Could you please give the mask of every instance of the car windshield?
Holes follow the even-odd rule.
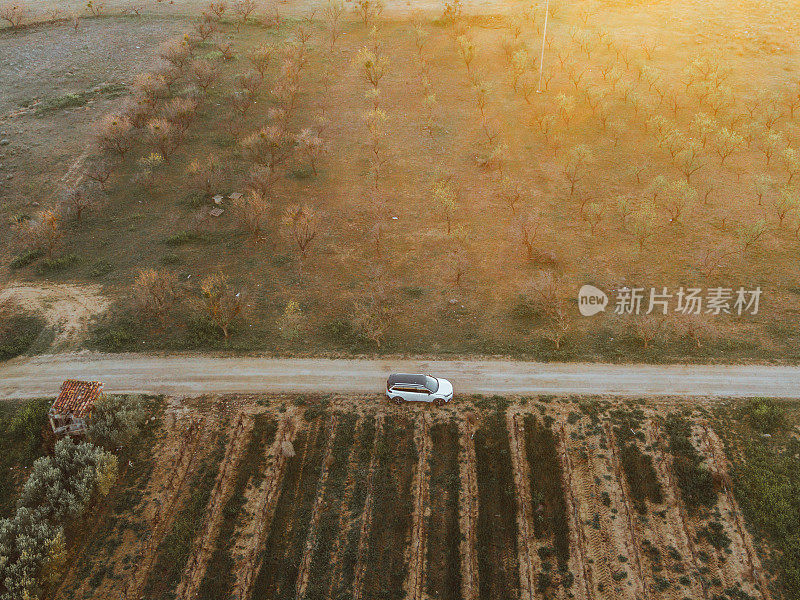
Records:
[[[425,380],[425,386],[430,392],[435,393],[439,387],[439,383],[437,379],[426,375]]]

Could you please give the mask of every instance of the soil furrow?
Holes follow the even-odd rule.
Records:
[[[694,539],[694,533],[690,526],[687,510],[681,497],[680,491],[675,480],[673,460],[672,454],[665,450],[666,444],[662,437],[661,431],[652,421],[650,429],[658,455],[658,460],[655,461],[656,467],[661,469],[666,485],[664,489],[665,504],[671,508],[673,513],[677,513],[677,520],[679,536],[688,551],[691,562],[694,578],[699,581],[702,595],[705,600],[709,598],[707,582],[702,574],[702,567],[699,560],[698,551]]]
[[[369,535],[369,529],[372,519],[373,495],[375,475],[378,462],[378,448],[383,439],[384,416],[379,414],[376,418],[376,430],[373,450],[366,482],[366,497],[360,522],[357,553],[353,579],[353,600],[360,600],[362,596],[364,578],[366,567],[365,556]]]
[[[237,576],[232,597],[241,600],[246,600],[250,597],[257,572],[257,563],[271,524],[280,490],[287,459],[286,446],[293,444],[297,431],[293,414],[289,413],[281,423],[273,444],[269,450],[269,459],[265,471],[266,475],[259,491],[256,508],[251,517],[251,522],[254,526],[254,531],[249,532],[250,541],[241,554],[241,558],[237,562],[236,570]]]
[[[238,464],[252,426],[251,420],[240,414],[230,438],[224,459],[216,478],[206,514],[205,526],[200,537],[195,543],[193,551],[176,592],[178,598],[189,600],[195,598],[204,575],[208,561],[214,550],[224,507],[231,492]]]
[[[474,418],[471,414],[459,422],[459,427],[461,444],[459,461],[461,482],[459,502],[460,528],[462,533],[461,552],[462,587],[464,592],[465,600],[479,600],[479,594],[476,534],[478,511],[478,495],[474,439],[475,427]]]
[[[165,485],[166,502],[158,506],[150,524],[151,533],[139,551],[122,596],[124,600],[139,598],[142,590],[147,581],[157,556],[157,549],[169,531],[178,508],[189,475],[197,457],[202,449],[207,427],[206,418],[199,421],[193,421],[184,434],[184,440],[171,475]]]
[[[311,562],[316,544],[317,529],[323,506],[323,501],[331,462],[337,422],[337,417],[335,413],[331,417],[328,441],[317,487],[316,496],[312,510],[303,556],[299,568],[296,586],[296,599],[301,600],[305,597],[309,579]]]
[[[578,588],[583,590],[584,600],[594,600],[595,583],[593,574],[587,562],[588,543],[580,516],[578,503],[575,493],[573,473],[573,466],[567,443],[566,427],[562,425],[561,430],[561,451],[562,469],[564,476],[564,487],[567,492],[566,496],[567,508],[570,521],[570,535],[572,542],[571,546],[574,550],[571,554],[571,564],[574,560],[575,567],[574,571],[578,573],[582,584]]]
[[[620,503],[622,507],[627,527],[625,531],[626,535],[625,543],[628,550],[628,555],[633,557],[633,563],[636,579],[636,593],[646,599],[650,598],[649,590],[645,578],[639,546],[637,539],[637,527],[634,521],[627,481],[622,468],[618,450],[617,440],[610,422],[606,421],[604,427],[608,446],[611,451],[612,469],[618,484]]]
[[[533,504],[530,493],[530,475],[528,462],[525,457],[524,434],[524,427],[520,415],[508,412],[506,416],[511,448],[511,456],[514,473],[514,480],[518,502],[517,516],[518,530],[518,546],[521,593],[520,600],[531,600],[534,596],[536,575],[542,567],[535,549],[535,542],[532,525],[533,519],[532,514]]]
[[[416,444],[419,449],[414,481],[413,486],[414,510],[412,518],[412,532],[409,550],[409,571],[405,587],[407,598],[414,600],[421,600],[424,592],[425,584],[426,528],[425,512],[428,505],[429,479],[430,472],[428,467],[430,456],[431,442],[429,428],[430,416],[424,412],[417,420],[415,434]]]

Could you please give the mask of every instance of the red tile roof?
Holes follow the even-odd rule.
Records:
[[[71,414],[76,417],[83,418],[90,414],[96,401],[100,398],[103,386],[101,382],[87,382],[75,380],[66,380],[62,385],[60,394],[54,403],[51,410],[58,414]]]

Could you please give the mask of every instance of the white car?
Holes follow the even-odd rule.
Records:
[[[453,398],[453,385],[445,379],[421,374],[411,374],[395,373],[388,377],[386,394],[389,400],[399,405],[405,402],[415,401],[420,402],[431,402],[438,406],[442,406]]]

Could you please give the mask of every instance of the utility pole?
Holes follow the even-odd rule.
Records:
[[[543,64],[545,45],[549,12],[549,4],[550,0],[547,0],[545,10],[545,18],[543,30],[542,43],[541,55],[540,60],[540,70],[539,79],[537,87],[537,93],[541,93],[541,85],[543,70]]]

